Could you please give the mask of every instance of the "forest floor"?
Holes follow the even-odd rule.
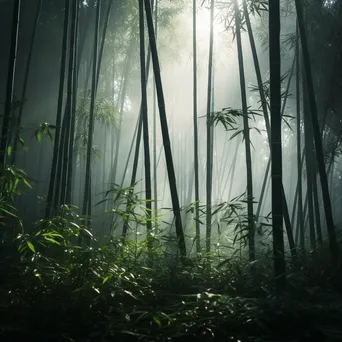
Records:
[[[142,258],[138,261],[127,251],[119,256],[116,249],[97,248],[85,247],[68,249],[62,257],[48,257],[41,252],[27,253],[21,257],[13,256],[13,252],[3,252],[1,258],[0,341],[60,341],[65,342],[128,341],[172,341],[295,342],[333,342],[342,341],[342,288],[340,280],[328,265],[325,257],[308,262],[304,267],[302,262],[288,268],[288,287],[282,296],[274,296],[272,261],[265,258],[252,265],[239,259],[232,258],[218,262],[215,258],[194,258],[185,265],[160,254],[155,256],[152,263]]]

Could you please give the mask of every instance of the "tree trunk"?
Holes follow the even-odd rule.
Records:
[[[179,200],[178,196],[175,173],[170,142],[165,106],[165,102],[161,77],[158,53],[155,38],[151,5],[150,0],[144,0],[149,37],[153,65],[157,94],[163,141],[169,181],[172,203],[174,214],[175,215],[176,231],[181,256],[186,258],[186,248],[183,229],[181,220]]]
[[[316,165],[312,165],[314,166],[312,174],[312,182],[313,198],[315,214],[316,226],[316,233],[317,239],[319,246],[322,246],[323,244],[322,231],[321,226],[321,222],[319,204],[318,190],[317,183],[317,170]]]
[[[67,175],[68,173],[66,196],[66,204],[72,204],[72,188],[74,167],[74,162],[75,158],[74,153],[74,142],[75,136],[76,116],[77,95],[78,87],[78,50],[79,19],[79,9],[80,3],[78,0],[75,6],[75,15],[74,26],[71,31],[71,33],[73,36],[74,43],[73,44],[73,78],[72,83],[71,118],[71,122],[69,140],[69,151],[68,166]]]
[[[114,165],[113,165],[111,181],[116,182],[117,167],[118,165],[119,156],[120,148],[122,119],[123,115],[125,101],[127,85],[128,83],[128,74],[131,61],[132,51],[134,44],[134,40],[131,36],[130,41],[130,46],[127,52],[126,61],[124,69],[122,75],[121,88],[119,100],[120,101],[119,120],[119,126],[117,130],[115,149]]]
[[[271,158],[269,158],[266,168],[262,184],[260,196],[260,200],[259,198],[256,214],[256,219],[258,220],[260,215],[261,209],[263,203],[266,187],[267,182],[269,178],[269,173],[271,165]]]
[[[284,188],[282,183],[282,191],[281,191],[283,211],[284,221],[292,257],[295,258],[297,253],[296,254],[296,249],[290,217],[285,193]],[[270,155],[266,169],[263,182],[258,206],[257,211],[257,217],[259,216],[261,207],[263,202],[265,191],[266,182],[270,171],[271,161],[271,157]],[[287,99],[288,99],[291,81],[294,70],[295,64],[295,59],[294,57],[287,84],[284,100],[282,105],[281,114],[281,119],[285,112]],[[260,92],[260,96],[266,100],[263,88],[261,77],[260,70],[258,62],[256,64],[257,57],[255,47],[255,44],[252,44],[252,51],[255,51],[253,54],[255,62],[255,66],[257,75],[259,74],[258,78],[258,85]],[[267,111],[267,106],[263,108],[266,128],[269,124]],[[271,142],[271,131],[268,129],[267,133],[270,149],[272,145]],[[249,39],[254,42],[254,38],[253,40]]]
[[[94,123],[95,115],[96,87],[96,81],[98,62],[98,46],[99,28],[100,16],[101,0],[97,2],[96,14],[96,18],[94,40],[94,56],[92,70],[92,77],[91,98],[89,116],[88,132],[87,153],[86,160],[85,181],[84,196],[82,214],[85,215],[91,216],[91,164],[93,141]]]
[[[57,189],[55,188],[56,176],[60,177],[57,170],[58,166],[58,159],[61,140],[62,107],[63,105],[64,89],[65,75],[67,48],[69,25],[69,16],[70,10],[69,5],[69,1],[65,0],[65,13],[63,34],[62,53],[59,88],[57,108],[56,126],[53,155],[52,162],[49,185],[46,204],[45,213],[45,217],[46,219],[51,216],[52,212],[52,204],[53,198]]]
[[[139,159],[139,156],[141,139],[143,123],[142,110],[142,102],[140,106],[140,107],[138,120],[136,128],[137,131],[136,136],[136,144],[134,158],[133,162],[131,179],[130,186],[132,187],[135,185],[136,181],[136,177]],[[146,69],[146,83],[147,81],[148,83],[148,79],[150,67],[151,54],[149,49],[147,56]],[[128,228],[128,222],[124,222],[122,233],[122,237],[126,237]],[[126,212],[128,212],[130,205],[128,201],[126,208]]]
[[[139,129],[140,117],[139,115],[133,135],[132,141],[130,147],[127,157],[125,165],[122,179],[120,185],[122,188],[124,185],[129,163],[131,158],[132,152],[134,146],[134,142],[136,142],[138,127]],[[113,161],[114,160],[111,160],[111,165]],[[135,181],[135,179],[133,183],[134,185]],[[146,73],[147,75],[147,72]]]
[[[68,74],[67,91],[67,97],[64,117],[66,118],[65,137],[65,143],[63,151],[63,165],[62,172],[61,195],[61,204],[71,204],[67,202],[67,190],[71,191],[71,186],[68,187],[68,177],[69,165],[72,164],[72,159],[70,153],[70,144],[72,151],[73,141],[73,135],[71,138],[71,130],[75,116],[72,112],[74,96],[74,86],[75,71],[74,67],[75,61],[76,35],[77,20],[78,6],[78,1],[74,1],[72,4],[71,15],[71,26],[70,37],[69,58]]]
[[[140,107],[138,119],[135,131],[133,137],[133,141],[136,136],[136,141],[135,152],[133,162],[131,180],[130,185],[131,187],[135,186],[136,181],[136,177],[139,159],[140,145],[141,141],[142,129],[143,122],[142,121],[142,104],[140,104]],[[146,81],[147,83],[149,77],[151,57],[151,48],[149,47],[147,55],[146,68]],[[122,237],[126,237],[128,229],[128,222],[124,221],[122,232]],[[128,213],[131,202],[127,202],[126,209],[126,213]],[[126,168],[127,168],[129,157],[129,155],[126,163]],[[152,1],[152,10],[154,5],[154,1]],[[132,142],[131,148],[129,154],[130,155],[133,144]],[[148,84],[146,83],[146,88]]]
[[[2,123],[2,128],[0,144],[0,176],[2,173],[4,168],[7,161],[8,147],[10,136],[10,122],[12,114],[13,108],[14,85],[15,75],[17,56],[18,38],[20,18],[21,6],[21,0],[14,0],[13,15],[12,24],[11,41],[9,63],[7,77],[6,93],[5,104],[5,110]]]
[[[270,126],[267,101],[264,90],[263,85],[260,68],[254,37],[250,21],[246,0],[243,0],[243,10],[246,22],[251,48],[255,69],[261,102],[265,123],[270,148],[271,148],[270,133]],[[281,192],[285,223],[286,229],[288,236],[292,256],[296,256],[296,251],[294,242],[293,233],[292,227],[290,219],[288,215],[288,206],[284,190],[282,184],[282,192]],[[259,217],[265,191],[266,181],[267,180],[270,168],[270,160],[269,160],[264,178],[256,215],[257,219]],[[284,101],[282,112],[282,116],[283,116],[285,109],[287,97],[286,95]],[[289,87],[291,82],[291,78],[290,76],[287,87],[286,94],[289,92]],[[292,77],[294,66],[292,66],[291,73]]]
[[[209,51],[208,74],[207,101],[207,111],[206,115],[207,121],[206,125],[207,129],[207,162],[206,185],[206,208],[207,212],[206,217],[206,252],[210,254],[211,246],[211,226],[212,216],[211,212],[212,190],[212,170],[211,166],[212,162],[211,136],[212,131],[211,124],[211,105],[212,83],[212,69],[213,51],[214,29],[214,9],[215,1],[211,0],[210,19],[210,32]]]
[[[269,49],[270,71],[270,96],[271,118],[271,134],[272,186],[272,196],[273,248],[275,279],[276,291],[280,294],[286,289],[286,277],[285,258],[283,228],[283,209],[281,192],[283,191],[282,186],[282,170],[281,121],[281,67],[280,44],[280,0],[273,0],[269,2]]]
[[[296,103],[297,123],[296,127],[297,141],[297,167],[298,189],[298,219],[300,242],[300,247],[303,254],[305,251],[305,238],[304,231],[303,208],[302,181],[302,171],[301,148],[301,116],[300,93],[300,61],[299,46],[298,25],[297,27],[296,52]]]
[[[230,200],[232,195],[232,191],[234,182],[236,166],[237,156],[239,148],[239,142],[237,138],[236,140],[236,144],[233,161],[232,162],[233,165],[232,166],[231,181],[229,187],[228,196],[228,200]]]
[[[139,0],[139,21],[140,43],[140,58],[141,80],[141,94],[142,98],[141,101],[142,109],[143,131],[144,153],[145,175],[146,208],[147,222],[146,226],[147,228],[147,245],[150,253],[151,247],[152,219],[152,205],[151,172],[150,157],[148,117],[147,98],[146,76],[145,59],[145,38],[144,15],[144,5],[143,0]]]
[[[39,21],[42,5],[42,0],[39,1],[35,18],[34,27],[27,60],[25,68],[25,72],[22,89],[20,100],[20,104],[18,116],[16,126],[16,134],[14,138],[13,148],[12,153],[12,164],[15,165],[18,142],[20,133],[20,129],[24,104],[26,93],[31,62],[34,48],[34,44],[36,39],[39,23]]]
[[[316,249],[316,238],[315,229],[314,212],[313,201],[312,174],[313,160],[312,156],[313,152],[313,145],[311,132],[310,127],[310,121],[308,103],[307,92],[304,85],[303,93],[304,101],[304,127],[305,145],[306,151],[305,155],[306,165],[307,187],[308,209],[309,224],[310,242],[311,248],[314,252]]]
[[[247,204],[248,226],[249,234],[248,232],[249,248],[249,259],[251,262],[255,260],[255,236],[253,206],[253,186],[252,167],[251,160],[250,137],[250,132],[248,120],[248,112],[245,80],[244,67],[243,55],[241,37],[241,22],[240,13],[237,1],[235,1],[235,14],[236,36],[238,55],[239,66],[240,82],[241,93],[242,107],[243,116],[244,134],[245,145],[246,161],[247,183]]]
[[[113,0],[109,0],[108,5],[106,11],[106,15],[103,30],[100,48],[98,60],[97,72],[96,81],[96,89],[98,88],[99,80],[101,69],[103,54],[105,42],[106,35],[109,21],[111,11]]]
[[[156,144],[157,140],[157,102],[155,85],[154,84],[153,91],[153,172],[154,178],[153,182],[154,192],[154,210],[155,212],[154,217],[155,224],[157,224],[158,210],[158,188],[157,183],[158,185],[157,164],[157,148]],[[155,29],[156,39],[157,41],[158,17],[158,1],[156,1],[154,13],[155,15],[154,20],[155,18]]]
[[[339,256],[339,248],[337,242],[332,211],[331,201],[329,193],[327,174],[325,168],[324,155],[318,119],[316,102],[312,77],[310,59],[307,39],[306,34],[302,4],[301,0],[295,0],[298,24],[301,40],[302,50],[307,88],[308,93],[311,117],[314,139],[315,143],[317,160],[321,183],[324,206],[331,254],[333,262],[337,263]]]

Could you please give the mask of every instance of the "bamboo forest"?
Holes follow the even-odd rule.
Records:
[[[0,334],[0,341],[66,342],[129,341],[336,342],[342,339],[342,0],[0,0]]]

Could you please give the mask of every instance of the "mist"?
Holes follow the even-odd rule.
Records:
[[[341,341],[342,308],[341,289],[342,170],[341,166],[342,0],[228,0],[0,0],[0,109],[1,115],[0,154],[0,337],[5,341],[156,341],[289,341]]]

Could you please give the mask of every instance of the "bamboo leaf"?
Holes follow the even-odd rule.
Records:
[[[40,130],[37,130],[35,134],[36,139],[39,144],[41,140],[41,134]]]
[[[26,242],[29,249],[35,254],[36,254],[36,251],[34,245],[29,241]]]
[[[232,140],[233,139],[240,134],[243,133],[243,129],[241,130],[240,130],[236,132],[231,136],[229,140]]]
[[[160,327],[162,326],[162,324],[158,316],[153,316],[153,319],[156,324]]]
[[[46,236],[43,238],[53,244],[60,245],[60,243],[52,238],[50,238]]]

